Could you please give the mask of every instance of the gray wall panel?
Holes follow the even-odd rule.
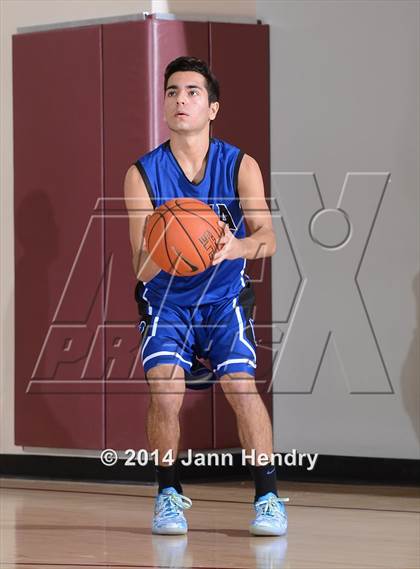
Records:
[[[296,449],[327,454],[405,458],[419,458],[419,364],[418,360],[419,250],[419,3],[406,1],[326,2],[321,1],[278,2],[257,2],[257,17],[270,25],[271,91],[271,150],[272,196],[278,198],[279,212],[274,220],[280,246],[273,262],[273,319],[283,333],[275,358],[273,383],[275,450]],[[302,278],[300,282],[290,261],[294,254]],[[289,300],[296,285],[297,294]]]

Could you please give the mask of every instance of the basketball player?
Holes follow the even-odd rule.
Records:
[[[256,347],[252,324],[253,294],[249,277],[244,273],[246,260],[274,255],[276,242],[270,213],[265,200],[262,176],[257,162],[238,148],[224,141],[210,137],[210,124],[216,117],[219,107],[219,88],[217,80],[203,61],[192,57],[179,57],[167,65],[164,80],[164,117],[170,131],[170,139],[140,158],[127,170],[124,185],[134,269],[138,281],[136,295],[142,317],[139,329],[142,334],[141,355],[151,397],[147,420],[147,433],[151,450],[158,450],[159,463],[156,467],[159,487],[156,499],[152,531],[159,534],[182,534],[187,532],[187,523],[183,511],[192,505],[191,500],[183,495],[176,464],[180,431],[179,414],[185,391],[185,376],[197,368],[198,361],[209,363],[236,415],[239,437],[243,448],[249,453],[254,449],[257,457],[262,453],[273,453],[271,421],[255,385]],[[173,276],[160,269],[149,256],[143,239],[147,216],[159,205],[176,197],[193,197],[211,205],[219,216],[223,234],[211,267],[196,276]],[[250,466],[255,484],[254,506],[256,515],[249,528],[254,535],[283,535],[287,529],[287,516],[283,502],[277,495],[275,466],[262,466],[258,460]],[[173,453],[174,463],[169,465],[163,460],[168,451]],[[243,215],[251,231],[246,237]]]

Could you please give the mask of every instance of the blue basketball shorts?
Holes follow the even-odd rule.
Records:
[[[232,372],[246,372],[254,377],[257,363],[256,354],[256,343],[253,322],[253,312],[255,297],[250,281],[247,281],[245,286],[236,297],[198,306],[182,307],[167,302],[161,306],[153,306],[143,297],[144,285],[140,280],[137,285],[135,294],[140,316],[138,327],[142,337],[140,347],[141,359],[145,373],[153,367],[163,364],[177,364],[189,373],[197,357],[210,360],[215,379]]]

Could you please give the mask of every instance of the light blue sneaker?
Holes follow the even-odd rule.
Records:
[[[287,531],[287,524],[288,526],[287,514],[284,503],[290,500],[287,498],[278,498],[274,493],[270,492],[260,497],[254,505],[256,513],[256,517],[248,528],[251,534],[259,536],[283,536]]]
[[[189,498],[178,493],[174,487],[164,488],[156,497],[153,521],[152,526],[152,533],[163,535],[177,535],[187,533],[188,527],[187,522],[183,513],[182,509],[188,509],[192,506],[192,502]]]

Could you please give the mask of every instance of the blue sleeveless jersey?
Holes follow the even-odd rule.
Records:
[[[198,199],[210,205],[221,219],[229,224],[230,229],[238,239],[247,236],[237,189],[238,172],[243,153],[240,149],[222,140],[210,138],[205,174],[199,184],[189,181],[172,152],[168,140],[137,160],[136,165],[146,186],[154,208],[158,207],[167,201],[177,197],[190,197]],[[244,274],[246,259],[240,258],[233,260],[226,260],[194,276],[185,277],[172,275],[162,270],[153,278],[145,283],[144,298],[151,303],[160,305],[162,300],[180,306],[192,306],[210,303],[223,299],[236,296],[244,286],[249,277]]]

